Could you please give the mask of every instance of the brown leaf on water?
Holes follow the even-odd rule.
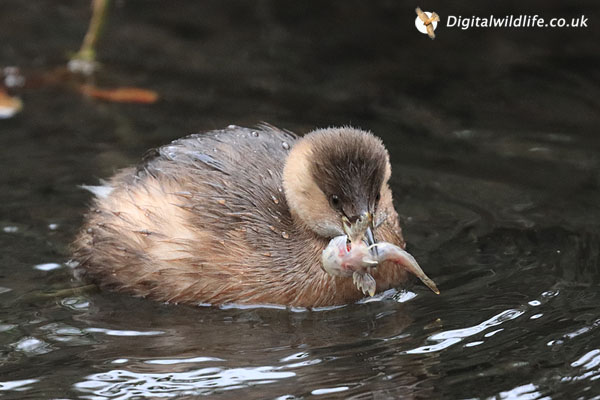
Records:
[[[13,117],[17,113],[21,110],[23,106],[22,102],[19,98],[11,96],[2,89],[0,87],[0,119],[5,119]]]
[[[158,94],[153,91],[145,89],[133,87],[122,87],[109,89],[101,88],[88,84],[79,85],[79,91],[85,95],[93,98],[112,102],[131,103],[139,103],[150,104],[155,103],[158,99]]]

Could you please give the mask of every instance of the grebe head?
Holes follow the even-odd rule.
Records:
[[[373,219],[391,172],[388,153],[380,139],[365,131],[346,127],[340,128],[319,129],[306,135],[294,145],[284,166],[283,182],[286,198],[292,214],[314,232],[323,237],[328,238],[346,234],[350,237],[364,238],[370,244],[374,243]]]

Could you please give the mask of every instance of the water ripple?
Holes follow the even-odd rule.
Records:
[[[484,331],[489,328],[517,318],[525,312],[514,309],[510,309],[502,312],[477,325],[470,327],[446,331],[435,334],[429,337],[428,340],[438,342],[437,344],[423,346],[406,351],[407,354],[422,354],[440,351],[462,341],[463,339],[477,334]]]
[[[170,365],[177,364],[194,363],[198,363],[214,361],[224,361],[223,359],[214,357],[192,357],[194,358],[178,359],[155,359],[143,361],[147,364]]]
[[[473,326],[445,331],[434,334],[426,339],[436,343],[419,347],[405,351],[406,354],[423,354],[437,352],[445,349],[464,340],[464,339],[478,334],[492,327],[500,325],[506,322],[514,320],[524,314],[528,308],[536,308],[546,303],[559,295],[560,290],[552,290],[541,293],[539,299],[528,301],[527,304],[518,308],[505,310],[478,324]],[[500,328],[483,335],[486,338],[493,336],[504,329]],[[472,341],[465,346],[469,347],[480,345],[484,341]],[[569,335],[584,333],[591,329],[589,326]],[[536,313],[530,319],[534,320],[539,318],[544,314]],[[548,345],[555,343],[555,341],[548,343]]]
[[[543,397],[539,391],[537,386],[531,383],[523,385],[514,388],[508,391],[502,392],[496,398],[502,399],[519,400],[532,400],[536,399],[541,400],[543,399],[548,400],[551,398],[547,397]]]
[[[311,392],[312,395],[322,395],[346,391],[350,389],[348,386],[343,386],[339,387],[335,387],[327,388],[316,389]]]
[[[62,265],[58,263],[42,263],[44,264],[39,264],[34,266],[33,268],[37,270],[46,272],[58,269],[62,267]]]
[[[26,385],[28,385],[34,383],[39,382],[39,379],[25,379],[23,380],[17,380],[0,382],[0,391],[6,391],[10,390],[23,391],[29,389]]]
[[[134,336],[152,336],[161,335],[165,333],[164,331],[147,331],[125,330],[119,330],[100,328],[87,328],[83,331],[91,333],[103,333],[110,336],[121,336],[125,337]]]
[[[578,367],[583,365],[585,369],[590,369],[595,367],[600,364],[600,349],[595,349],[590,351],[571,364],[572,367]]]
[[[292,372],[282,372],[268,366],[250,368],[239,368],[225,369],[213,367],[198,369],[185,372],[141,373],[124,370],[113,370],[87,376],[85,380],[75,384],[74,388],[82,392],[94,394],[94,396],[116,398],[124,400],[133,398],[150,397],[174,397],[186,395],[203,395],[210,394],[218,390],[228,390],[237,389],[252,385],[268,384],[278,380],[294,377],[296,374]]]
[[[45,354],[50,352],[54,349],[52,346],[44,341],[34,337],[25,337],[20,340],[12,345],[15,349],[23,353],[31,356]]]

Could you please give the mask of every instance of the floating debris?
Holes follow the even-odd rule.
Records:
[[[158,99],[158,94],[153,91],[145,89],[133,87],[124,87],[109,89],[99,88],[95,86],[87,84],[79,85],[79,91],[83,94],[90,97],[111,102],[130,103],[139,103],[150,104],[155,103]]]
[[[7,119],[12,117],[22,110],[23,106],[22,102],[19,98],[11,96],[7,93],[4,90],[0,89],[0,119]]]
[[[3,69],[4,81],[4,85],[8,88],[19,88],[25,86],[26,79],[21,73],[18,67],[12,66],[8,66]]]

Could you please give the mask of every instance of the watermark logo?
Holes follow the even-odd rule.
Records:
[[[582,14],[578,16],[545,18],[537,14],[533,15],[524,14],[522,15],[509,15],[499,16],[491,14],[484,16],[477,16],[447,15],[444,22],[436,12],[422,11],[418,6],[415,10],[417,15],[415,19],[415,26],[420,33],[427,34],[432,40],[436,36],[434,32],[439,22],[446,28],[457,28],[462,30],[466,30],[474,28],[488,28],[535,29],[549,29],[558,28],[569,29],[588,28],[589,24],[588,17]]]
[[[440,19],[437,13],[427,11],[423,12],[418,6],[415,11],[416,11],[417,16],[415,20],[415,25],[417,29],[420,32],[428,35],[432,39],[436,38],[434,32]]]

